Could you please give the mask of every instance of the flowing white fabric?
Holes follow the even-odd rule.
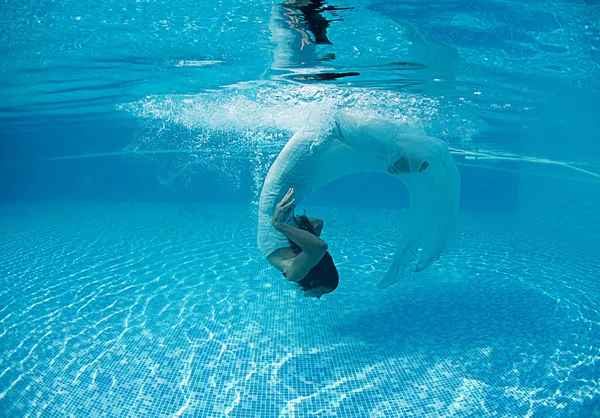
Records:
[[[421,271],[434,261],[449,244],[455,230],[460,194],[460,179],[456,165],[446,146],[440,141],[397,121],[340,111],[334,117],[333,129],[326,135],[320,134],[317,127],[307,127],[296,133],[285,146],[269,170],[263,186],[259,202],[258,235],[258,245],[262,253],[267,256],[277,249],[289,246],[287,238],[272,227],[271,220],[276,206],[290,188],[294,188],[297,203],[321,187],[341,177],[360,172],[376,172],[389,174],[403,182],[409,191],[410,201],[404,228],[393,259],[392,265],[378,287],[386,287],[400,280],[406,266],[418,256],[416,271]]]

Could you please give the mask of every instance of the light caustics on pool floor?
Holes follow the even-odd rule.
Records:
[[[597,370],[600,359],[600,317],[597,285],[590,279],[600,268],[594,251],[530,232],[511,218],[463,216],[458,243],[426,272],[407,275],[401,283],[381,291],[375,286],[390,260],[402,211],[355,208],[314,208],[315,215],[328,219],[324,232],[342,277],[338,291],[317,301],[302,296],[260,257],[255,246],[255,214],[250,206],[192,206],[128,204],[4,204],[0,209],[0,410],[8,416],[229,416],[233,417],[296,416],[388,417],[393,416],[486,416],[581,417],[595,410],[600,393]]]

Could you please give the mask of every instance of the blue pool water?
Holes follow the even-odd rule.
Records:
[[[395,210],[315,208],[315,212],[332,221],[324,236],[340,244],[333,252],[343,278],[339,289],[327,299],[304,298],[262,261],[254,245],[254,216],[246,205],[195,205],[185,210],[170,205],[131,203],[23,203],[4,206],[2,251],[5,277],[2,290],[2,404],[8,417],[40,413],[44,416],[84,415],[135,416],[307,416],[311,414],[349,416],[592,416],[597,407],[600,312],[594,308],[594,284],[589,280],[600,267],[596,249],[586,250],[526,228],[504,216],[464,216],[457,249],[444,255],[434,270],[407,277],[403,283],[380,291],[374,285],[393,246],[394,217],[403,217]],[[355,228],[332,232],[350,222]],[[381,233],[364,233],[374,227]]]
[[[590,1],[363,1],[245,2],[135,1],[45,1],[0,2],[0,344],[0,416],[5,417],[155,417],[600,417],[600,94],[600,5]],[[401,282],[381,290],[376,285],[390,266],[409,200],[403,185],[387,175],[361,174],[338,180],[311,196],[299,207],[326,221],[323,235],[340,272],[340,288],[318,300],[305,297],[264,260],[256,245],[258,196],[268,169],[293,132],[340,108],[384,116],[422,129],[446,142],[461,174],[461,200],[457,238],[425,272],[405,274]],[[299,52],[285,41],[297,35],[304,28],[309,49]],[[309,47],[322,33],[309,21],[327,23],[327,42]]]

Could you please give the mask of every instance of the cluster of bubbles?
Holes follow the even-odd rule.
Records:
[[[482,128],[456,113],[461,108],[454,105],[450,108],[441,105],[439,99],[397,92],[324,85],[286,84],[264,81],[231,85],[219,90],[206,91],[201,94],[148,96],[136,102],[121,105],[120,109],[131,113],[142,121],[142,129],[129,146],[130,152],[157,151],[151,154],[154,164],[163,168],[158,180],[165,185],[170,185],[175,181],[188,181],[197,168],[218,172],[224,184],[239,188],[244,177],[251,174],[254,194],[258,193],[269,166],[283,146],[296,131],[309,124],[322,126],[328,130],[332,113],[341,108],[398,120],[450,140],[466,141]]]

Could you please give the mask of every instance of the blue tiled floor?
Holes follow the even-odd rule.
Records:
[[[230,416],[234,417],[303,416],[381,417],[398,416],[487,416],[578,417],[593,414],[599,398],[600,316],[597,274],[600,263],[592,250],[523,229],[508,218],[464,215],[457,244],[425,272],[407,275],[401,283],[380,291],[376,285],[389,263],[402,212],[349,208],[316,208],[312,214],[326,219],[324,236],[340,269],[341,283],[337,291],[318,300],[303,297],[260,257],[255,244],[255,215],[249,206],[175,206],[148,204],[34,203],[4,205],[0,213],[0,414],[7,416]]]

